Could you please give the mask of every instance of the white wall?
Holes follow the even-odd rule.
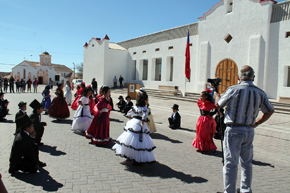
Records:
[[[290,51],[289,47],[290,43],[290,37],[286,38],[286,32],[290,30],[290,20],[278,22],[271,24],[271,28],[270,49],[270,58],[269,63],[271,68],[269,70],[271,74],[269,77],[270,80],[269,89],[272,92],[266,93],[274,98],[279,98],[279,96],[286,97],[290,97],[290,87],[287,87],[288,69],[287,69],[290,64]]]
[[[245,65],[249,65],[253,67],[256,73],[256,77],[255,84],[256,84],[263,89],[267,89],[265,78],[267,74],[268,62],[268,58],[270,25],[270,21],[272,9],[272,2],[260,4],[259,1],[245,0],[242,1],[238,0],[233,0],[233,10],[231,13],[227,13],[228,8],[227,5],[227,0],[224,0],[221,4],[217,6],[203,18],[200,19],[199,26],[199,44],[201,48],[199,61],[201,61],[198,72],[207,69],[210,71],[201,73],[199,80],[199,90],[203,89],[206,82],[206,78],[215,77],[215,70],[220,61],[224,59],[232,59],[237,65],[239,69]],[[233,38],[229,44],[224,39],[229,33]],[[208,49],[204,48],[205,42],[208,42]],[[209,77],[204,77],[205,73]],[[206,59],[201,57],[209,57]],[[208,53],[204,53],[205,50]]]
[[[25,62],[22,62],[21,64],[12,69],[13,75],[14,78],[16,74],[17,77],[18,72],[20,73],[20,77],[19,80],[23,79],[24,75],[23,77],[24,73],[23,75],[23,69],[26,69],[26,77],[25,75],[26,79],[25,77],[26,82],[28,79],[28,75],[30,71],[31,73],[31,79],[33,79],[33,75],[35,75],[35,77],[37,77],[36,74],[37,70]]]

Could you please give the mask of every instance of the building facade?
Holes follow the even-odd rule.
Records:
[[[47,52],[43,52],[40,56],[40,61],[38,62],[29,61],[25,60],[20,63],[16,66],[12,68],[12,73],[11,73],[15,80],[19,80],[23,79],[27,81],[29,79],[34,80],[36,77],[39,83],[40,84],[49,84],[50,79],[54,82],[65,82],[65,81],[70,79],[70,75],[71,75],[73,71],[64,65],[56,64],[52,64],[51,61],[51,55]]]
[[[290,1],[278,3],[272,0],[221,0],[221,2],[212,7],[209,11],[199,18],[199,22],[158,32],[117,43],[110,43],[107,35],[103,39],[93,38],[84,45],[84,81],[88,83],[95,77],[100,85],[104,84],[109,86],[113,85],[113,77],[122,75],[127,83],[139,83],[148,88],[157,88],[162,85],[173,86],[178,86],[181,91],[192,92],[200,92],[205,89],[208,78],[218,77],[222,79],[221,92],[225,92],[226,88],[238,83],[238,70],[245,65],[249,65],[253,67],[256,73],[255,84],[264,90],[270,98],[277,99],[290,96]],[[191,79],[186,82],[185,75],[185,51],[187,39],[187,29],[190,33]]]

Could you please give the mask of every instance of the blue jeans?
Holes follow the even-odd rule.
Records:
[[[237,179],[238,167],[239,161],[241,164],[241,174],[240,193],[251,193],[252,171],[253,147],[254,131],[254,127],[227,127],[225,133],[223,144],[224,148],[224,159],[225,163],[223,168],[224,192],[227,193],[236,193],[236,183]]]

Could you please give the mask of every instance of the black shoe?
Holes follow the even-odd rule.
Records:
[[[237,193],[240,193],[240,188],[238,188],[237,191]]]
[[[43,167],[47,166],[46,163],[39,161],[39,165],[38,163],[39,167]]]

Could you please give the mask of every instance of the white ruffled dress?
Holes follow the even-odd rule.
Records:
[[[73,131],[77,131],[86,132],[89,127],[92,121],[91,112],[90,114],[89,98],[85,97],[83,97],[78,101],[81,101],[83,103],[83,107],[82,105],[79,105],[77,110],[74,116],[74,119],[72,125],[72,129]]]
[[[71,104],[72,98],[72,94],[71,89],[67,84],[66,87],[66,91],[64,97],[66,98],[66,102],[69,104]]]
[[[131,118],[127,123],[124,129],[125,131],[117,138],[116,143],[111,149],[115,151],[116,155],[127,158],[134,161],[138,163],[151,163],[155,162],[155,157],[153,151],[156,147],[153,142],[149,134],[150,131],[145,122],[142,127],[142,120],[147,120],[149,112],[149,109],[145,107],[141,107],[133,106],[131,110],[127,114],[128,117]]]

